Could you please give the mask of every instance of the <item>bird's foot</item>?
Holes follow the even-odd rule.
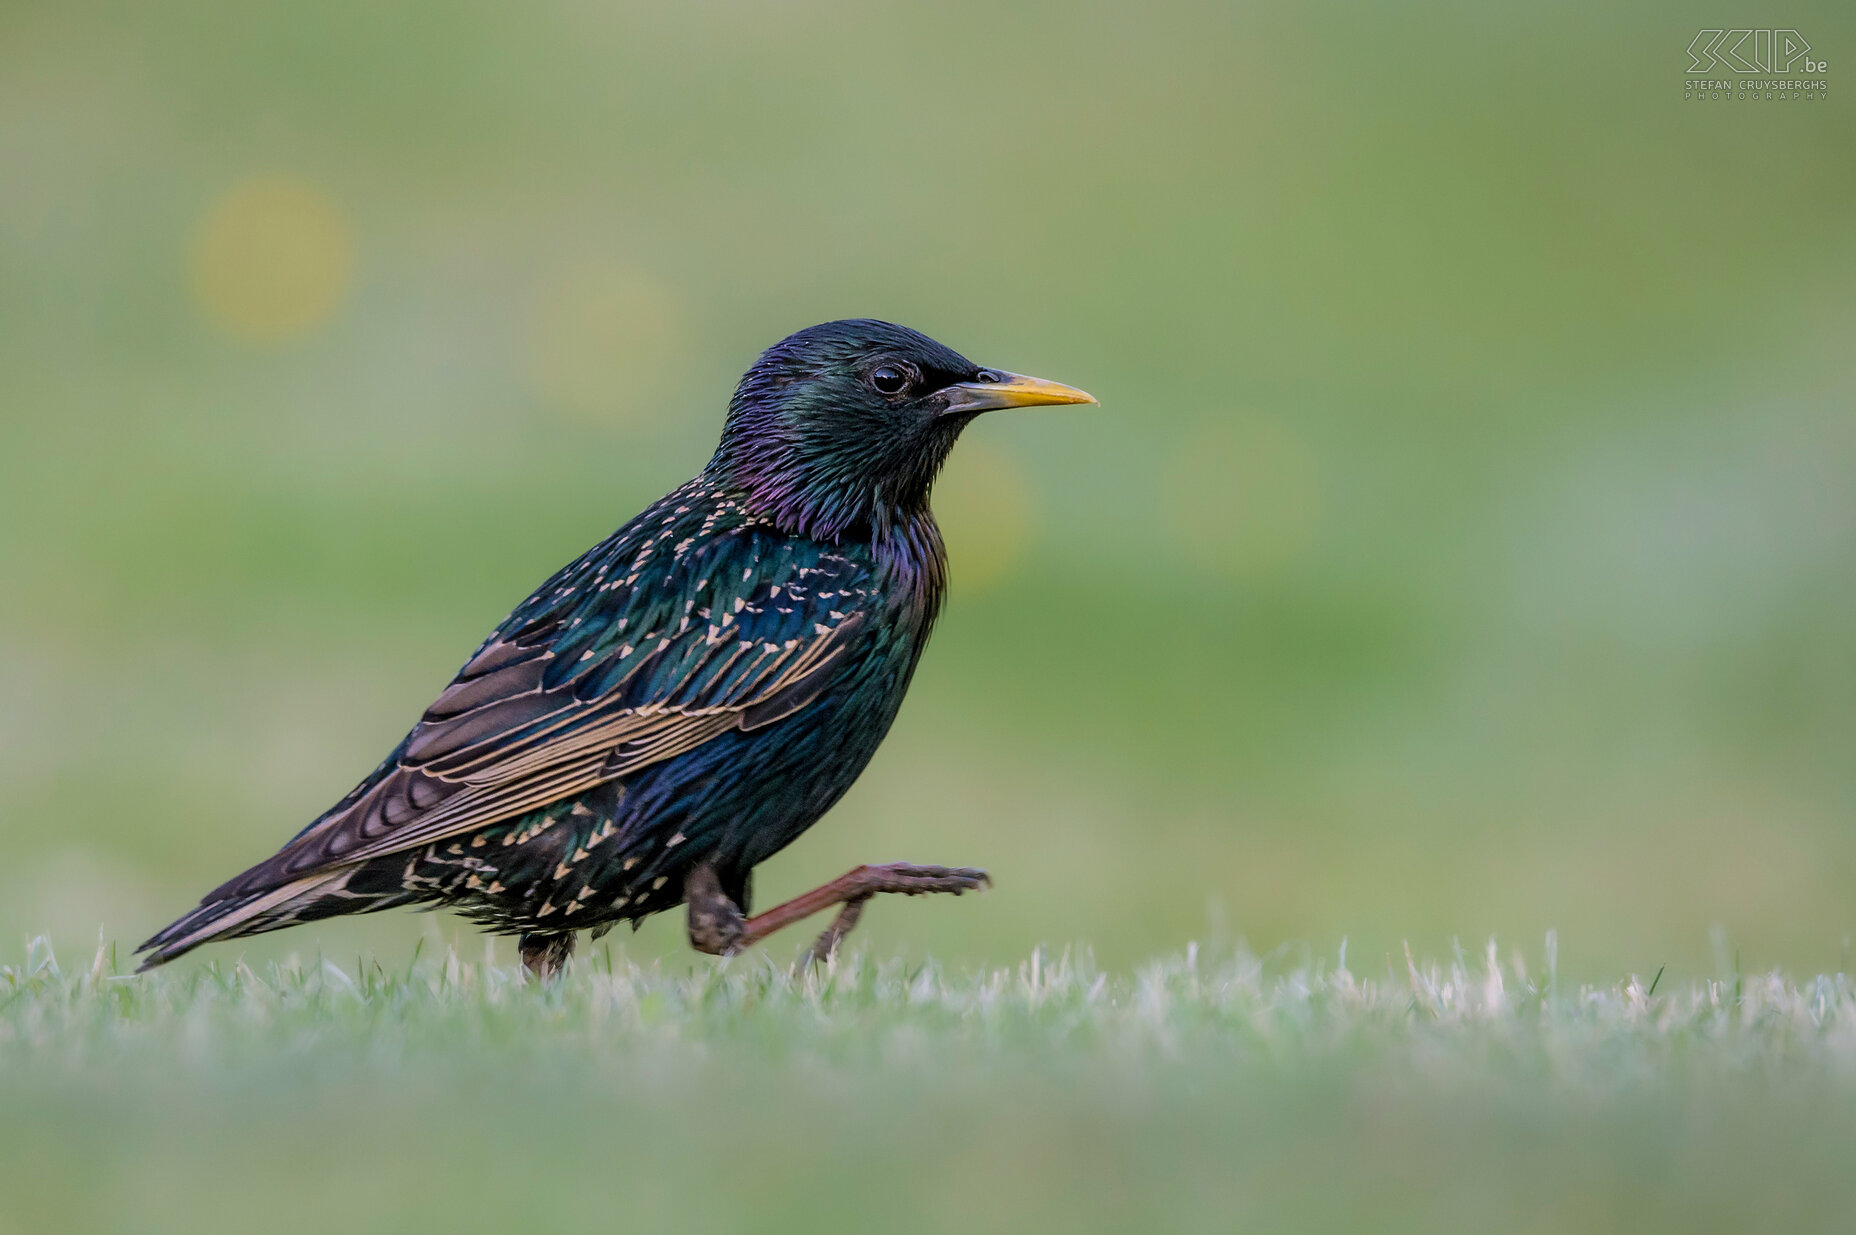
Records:
[[[798,968],[801,972],[814,965],[829,963],[836,954],[843,939],[859,922],[867,897],[845,902],[832,922],[798,960]]]
[[[837,916],[801,959],[800,968],[829,961],[836,953],[844,938],[859,922],[865,904],[871,896],[882,893],[913,895],[944,893],[956,895],[991,886],[990,877],[986,871],[975,868],[954,868],[897,863],[885,865],[858,867],[827,887],[842,885],[850,892]]]
[[[525,933],[519,937],[519,950],[524,967],[536,980],[544,982],[558,975],[574,950],[576,936],[573,932],[547,934]]]
[[[981,869],[895,863],[884,865],[866,865],[855,868],[826,887],[833,888],[843,887],[847,894],[843,899],[848,901],[853,894],[859,899],[882,893],[913,895],[944,893],[956,895],[989,887],[991,883],[989,874]]]
[[[784,927],[833,906],[843,906],[837,917],[811,948],[806,963],[829,958],[861,917],[863,903],[878,894],[920,895],[938,893],[957,895],[990,886],[990,877],[983,869],[898,864],[860,866],[831,882],[749,919],[722,890],[719,878],[706,864],[692,869],[685,882],[690,941],[697,950],[716,955],[734,955]]]

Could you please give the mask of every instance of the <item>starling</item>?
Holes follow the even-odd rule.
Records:
[[[959,893],[988,883],[984,870],[901,864],[865,866],[761,914],[749,916],[751,871],[819,820],[862,772],[894,719],[943,601],[947,558],[929,503],[931,485],[964,426],[988,409],[1096,402],[1072,387],[976,365],[925,335],[887,322],[849,319],[806,328],[765,351],[736,388],[717,450],[704,469],[546,581],[488,637],[390,755],[355,788],[270,857],[209,893],[198,907],[141,944],[146,970],[208,942],[393,906],[450,907],[495,932],[517,935],[524,965],[543,978],[560,970],[582,928],[594,933],[687,903],[690,943],[704,953],[731,955],[804,916],[841,906],[813,953],[829,954],[876,893]]]

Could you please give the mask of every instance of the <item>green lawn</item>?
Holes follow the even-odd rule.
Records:
[[[1444,963],[1189,952],[1113,974],[1076,955],[1039,952],[1014,968],[966,970],[855,958],[801,978],[782,969],[783,949],[730,962],[633,963],[619,950],[594,950],[551,987],[524,985],[510,959],[433,947],[407,965],[313,957],[252,970],[237,963],[122,976],[114,954],[56,958],[42,940],[0,976],[0,1231],[643,1230],[1290,1230],[1375,1231],[1846,1230],[1856,1197],[1856,983],[1847,975],[1734,974],[1686,984],[1635,976],[1602,987],[1561,984],[1543,952],[1460,956]]]

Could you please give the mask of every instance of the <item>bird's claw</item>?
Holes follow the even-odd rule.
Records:
[[[826,963],[838,950],[844,938],[859,921],[865,904],[877,894],[921,895],[937,893],[960,894],[990,887],[992,882],[988,873],[982,869],[896,863],[859,867],[844,877],[845,889],[839,915],[800,958],[800,968]]]
[[[862,882],[868,890],[859,889],[865,895],[888,893],[911,895],[949,893],[955,895],[990,887],[992,882],[989,873],[982,869],[896,863],[886,865],[865,867]]]

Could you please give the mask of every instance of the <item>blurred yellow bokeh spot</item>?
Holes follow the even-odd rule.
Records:
[[[1178,443],[1163,470],[1159,505],[1171,542],[1180,546],[1195,563],[1230,576],[1261,574],[1283,566],[1302,555],[1314,541],[1322,503],[1320,465],[1298,434],[1279,418],[1260,414],[1241,414],[1199,425]]]
[[[1036,520],[1036,497],[1024,469],[1009,453],[985,440],[966,440],[957,445],[936,484],[933,497],[934,512],[945,539],[949,555],[951,587],[969,593],[987,589],[1005,579],[1022,558],[1034,535]]]
[[[657,418],[658,404],[674,377],[684,349],[685,335],[675,297],[657,281],[622,265],[598,258],[566,266],[538,284],[526,302],[521,342],[523,367],[536,392],[550,405],[583,420],[641,426]]]
[[[337,204],[315,184],[289,177],[254,177],[235,185],[211,205],[197,225],[192,252],[193,285],[200,307],[210,320],[233,336],[257,342],[274,343],[301,336],[325,322],[340,303],[349,286],[354,259],[350,232]]]

